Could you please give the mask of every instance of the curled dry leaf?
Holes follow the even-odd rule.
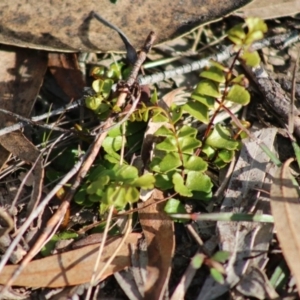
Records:
[[[211,278],[207,279],[198,297],[199,300],[207,300],[219,297],[233,287],[238,288],[245,273],[250,274],[252,268],[262,268],[268,259],[267,253],[272,235],[272,224],[268,224],[253,222],[230,222],[217,221],[217,230],[220,250],[231,252],[231,255],[226,265],[226,275],[225,284],[219,284]],[[253,211],[257,214],[268,214],[270,210],[268,202],[260,198],[259,190],[266,190],[270,184],[271,177],[275,170],[270,163],[270,158],[261,150],[256,141],[249,140],[244,142],[239,158],[236,164],[223,200],[221,210],[222,212],[243,213],[248,213]],[[265,128],[251,133],[257,138],[264,142],[269,149],[273,149],[273,145],[277,131],[277,128]],[[250,281],[249,276],[247,286],[243,285],[241,290],[248,289],[248,297],[251,292],[253,297],[256,297],[255,291],[249,283]],[[262,254],[257,255],[258,252]]]
[[[29,117],[37,95],[40,89],[47,66],[47,56],[34,50],[14,48],[2,46],[0,53],[0,63],[1,67],[0,74],[0,107],[25,117]],[[27,207],[29,213],[31,212],[40,196],[43,177],[43,168],[39,150],[25,137],[21,131],[16,131],[0,137],[0,169],[7,159],[10,153],[27,162],[35,164],[35,167],[33,171],[34,181],[32,196],[31,200]],[[5,114],[1,113],[0,120],[0,128],[14,124],[17,121],[12,117]]]
[[[252,1],[250,0],[221,1],[213,0],[186,0],[183,5],[182,1],[176,0],[168,0],[164,1],[158,0],[116,1],[115,4],[108,0],[104,1],[92,0],[74,1],[70,0],[60,1],[56,0],[48,1],[43,1],[43,5],[36,1],[11,0],[0,2],[1,17],[0,22],[0,43],[9,44],[17,46],[49,50],[75,52],[80,51],[93,52],[97,51],[124,50],[124,46],[118,34],[97,21],[91,16],[92,11],[100,13],[103,18],[120,28],[128,37],[134,47],[140,47],[145,36],[152,30],[158,33],[158,43],[174,37],[197,26],[222,17]]]
[[[33,287],[59,287],[82,284],[90,281],[99,248],[99,243],[81,248],[30,262],[14,283],[14,285]],[[120,251],[106,271],[103,275],[102,280],[115,272],[122,270],[131,264],[130,259],[130,249],[129,244],[136,244],[141,235],[136,233],[132,233],[128,237]],[[98,268],[98,272],[104,267],[105,263],[118,246],[122,237],[117,237],[108,241],[105,246],[102,258]],[[5,284],[12,275],[18,266],[10,265],[4,268],[0,278],[0,283]]]
[[[147,281],[144,289],[145,291],[144,299],[162,299],[167,286],[171,271],[171,263],[175,248],[174,231],[174,226],[173,222],[164,212],[164,203],[155,204],[156,201],[164,198],[163,193],[155,188],[153,193],[148,201],[139,204],[139,217],[147,243],[148,260],[147,271]]]
[[[61,87],[70,100],[72,99],[76,100],[82,97],[84,86],[85,88],[85,81],[81,72],[79,68],[77,55],[72,53],[66,53],[68,54],[60,53],[48,53],[48,67],[53,76],[55,77],[56,81]]]
[[[258,17],[262,19],[270,19],[282,17],[296,14],[300,12],[300,2],[296,0],[254,0],[253,2],[247,5],[242,9],[235,14],[242,16],[244,18],[253,16]]]
[[[300,294],[300,234],[299,236],[300,228],[299,218],[300,212],[300,206],[298,189],[293,183],[289,167],[291,160],[287,160],[282,167],[277,170],[271,189],[271,208],[274,219],[274,222],[277,235],[283,254],[290,269],[295,278],[298,289],[298,293]]]

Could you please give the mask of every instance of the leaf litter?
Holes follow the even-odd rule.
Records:
[[[219,243],[219,248],[230,252],[229,260],[224,266],[226,271],[225,284],[218,288],[218,284],[210,281],[216,294],[229,290],[232,296],[237,299],[241,293],[246,297],[255,297],[259,299],[279,297],[270,283],[270,277],[266,276],[265,272],[268,268],[269,251],[270,245],[279,247],[273,239],[272,224],[241,222],[217,222],[217,228]],[[148,243],[148,265],[141,268],[148,269],[148,274],[152,280],[147,281],[135,276],[135,281],[146,282],[146,292],[139,284],[140,294],[144,291],[146,298],[157,299],[162,297],[169,282],[170,291],[174,290],[184,270],[189,265],[189,259],[197,252],[197,245],[189,236],[182,224],[176,224],[174,232],[172,221],[163,213],[163,205],[158,204],[150,206],[149,200],[142,204],[146,209],[139,211],[141,227]],[[265,155],[260,149],[255,142],[244,143],[240,156],[244,170],[239,170],[239,161],[236,165],[220,211],[268,213],[268,201],[266,196],[258,198],[257,194],[260,190],[267,191],[271,185],[271,181],[265,182],[262,187],[263,177],[258,178],[259,173],[269,178],[272,173],[272,168],[259,160]],[[84,264],[82,257],[88,249],[99,249],[99,243],[92,246],[86,246],[82,248],[65,252],[30,262],[14,284],[32,287],[37,286],[52,286],[48,282],[53,282],[53,286],[65,286],[88,282],[91,278],[87,279],[92,271],[95,257],[91,255],[91,262]],[[272,211],[278,238],[285,258],[297,282],[297,268],[293,269],[293,262],[297,257],[297,247],[292,248],[293,253],[282,245],[290,245],[291,240],[282,241],[282,234],[286,228],[287,221],[291,226],[291,230],[295,235],[295,243],[297,236],[293,228],[294,222],[289,219],[283,222],[282,217],[282,210],[275,207],[282,201],[271,202]],[[61,69],[68,74],[61,77],[56,76],[53,70],[61,68],[52,63],[52,76],[63,84],[62,90],[70,98],[79,96],[82,84],[79,71],[77,71],[78,79],[73,79],[72,74],[79,66],[69,68],[62,65]],[[136,244],[140,235],[131,234],[121,251],[116,254],[116,267],[108,270],[102,279],[132,264],[129,258],[132,253],[128,250],[130,243]],[[198,299],[205,299],[202,294],[210,286],[207,282],[199,295],[199,290],[208,276],[208,272],[202,268],[195,272],[194,279],[190,281],[190,290],[185,291],[187,299],[196,299],[198,294]],[[297,197],[291,185],[282,184],[282,179],[288,178],[288,172],[282,167],[284,171],[283,175],[276,175],[275,179],[280,181],[280,191],[276,190],[276,183],[271,186],[271,197],[286,199]],[[44,283],[33,275],[27,275],[27,271],[37,274],[44,269],[46,262],[55,269],[44,276]],[[275,131],[262,129],[252,134],[259,134],[265,131],[266,135],[261,139],[271,148]],[[61,270],[61,264],[55,265],[57,257],[61,258],[60,262],[67,262],[68,257],[80,261],[65,270]],[[187,199],[185,203],[187,209],[190,204],[192,211],[205,211]],[[73,85],[68,89],[68,80],[62,81],[64,77],[76,82],[74,86],[79,86],[78,95]],[[151,201],[164,200],[164,196],[154,191]],[[172,256],[174,260],[178,259],[180,267],[177,271],[171,268]],[[109,248],[109,244],[103,248],[108,257],[113,253],[116,246]],[[13,266],[6,266],[3,271],[8,276],[17,268]],[[184,245],[177,244],[178,253],[174,253],[174,233],[177,241],[181,241]],[[65,115],[61,121],[74,122],[74,116]],[[56,210],[60,204],[57,198],[50,208]],[[69,135],[61,145],[66,145],[74,138]],[[76,274],[89,274],[76,282]],[[204,246],[208,245],[214,239],[204,238]],[[231,186],[233,191],[240,191],[241,195],[230,195]],[[185,232],[180,238],[175,234],[178,229]],[[54,285],[56,278],[62,278],[57,274],[63,274],[63,282],[59,281]],[[254,154],[249,155],[248,151],[251,143],[254,150]],[[91,115],[84,120],[94,125]],[[84,149],[84,140],[79,147],[78,153]],[[124,261],[118,261],[117,257],[123,254]],[[82,117],[78,112],[75,116],[76,121]],[[26,284],[23,278],[27,278],[33,281]],[[1,275],[4,285],[8,278]],[[211,288],[207,299],[212,299]],[[68,187],[64,186],[61,192],[65,193]],[[75,273],[69,278],[69,273],[74,269]],[[170,103],[175,95],[169,94]],[[51,151],[57,152],[53,143]],[[45,216],[39,220],[45,224]],[[196,280],[202,276],[202,280],[200,284]],[[81,208],[75,207],[74,210],[81,212]],[[105,261],[106,255],[101,259],[101,264]],[[116,238],[116,244],[120,243],[120,238]],[[213,248],[218,247],[215,239]],[[284,204],[288,211],[290,204]],[[16,216],[15,220],[20,221],[20,216]],[[219,276],[218,272],[214,274],[215,279]],[[276,217],[276,208],[280,217]],[[116,292],[121,293],[115,285]],[[150,219],[147,214],[154,215]],[[47,187],[42,190],[47,193]],[[297,212],[292,209],[292,215]],[[59,156],[63,154],[61,153],[54,153]],[[253,175],[246,175],[247,171]],[[157,228],[152,224],[159,224]],[[234,267],[240,268],[237,272]],[[239,177],[246,176],[244,180]],[[188,259],[184,261],[185,254]],[[249,256],[255,258],[250,260]],[[236,174],[238,179],[234,179]],[[67,212],[67,207],[63,210]],[[94,212],[96,217],[98,212]],[[199,235],[203,235],[200,230]],[[245,164],[246,160],[249,165]]]

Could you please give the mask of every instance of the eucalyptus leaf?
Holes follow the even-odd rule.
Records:
[[[0,35],[1,43],[22,47],[40,49],[51,51],[78,52],[93,52],[124,51],[124,43],[118,34],[92,17],[90,11],[99,12],[103,18],[121,29],[125,32],[134,48],[141,47],[150,30],[157,33],[156,43],[161,43],[172,38],[179,36],[197,26],[219,19],[233,11],[250,2],[250,0],[220,1],[213,0],[197,2],[190,0],[184,2],[177,0],[168,1],[146,0],[137,0],[133,2],[108,0],[104,1],[95,0],[75,1],[71,0],[57,1],[44,1],[41,8],[41,3],[37,1],[27,2],[23,0],[11,0],[9,1],[0,1],[0,9],[2,13],[0,23],[1,30]]]

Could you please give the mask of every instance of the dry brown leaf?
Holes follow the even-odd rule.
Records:
[[[99,248],[99,244],[100,243],[88,246],[60,254],[53,255],[39,260],[31,261],[16,280],[13,285],[32,287],[59,287],[82,284],[90,281]],[[136,233],[131,233],[128,237],[120,251],[116,257],[103,275],[102,280],[110,275],[123,269],[131,264],[130,259],[130,249],[129,244],[136,244],[141,235]],[[102,258],[98,268],[98,272],[104,267],[105,263],[118,246],[122,237],[118,237],[108,241],[105,246]],[[12,275],[18,266],[10,265],[4,268],[0,277],[0,283],[5,284]]]
[[[176,103],[176,97],[180,98],[180,94],[183,94],[185,87],[182,87],[175,89],[171,91],[165,95],[163,96],[162,100],[159,101],[159,106],[160,106],[165,109],[166,109],[166,105],[165,107],[166,104],[168,108],[174,103]]]
[[[300,294],[300,226],[299,218],[300,214],[300,206],[298,190],[293,184],[291,175],[289,168],[290,160],[287,160],[282,167],[277,170],[271,190],[271,208],[277,235],[279,241],[283,252],[283,254],[290,269],[295,278],[298,289],[298,293]]]
[[[56,80],[58,84],[70,99],[78,99],[82,97],[84,86],[85,88],[85,82],[82,74],[79,68],[78,63],[77,54],[73,54],[71,53],[67,54],[59,53],[49,53],[48,58],[48,66],[49,70],[52,74]]]
[[[264,19],[270,19],[282,17],[296,14],[300,12],[300,1],[298,0],[254,0],[253,2],[247,5],[237,12],[236,14],[245,17],[258,17]]]
[[[38,52],[34,50],[6,47],[2,47],[0,54],[0,63],[1,67],[0,76],[0,108],[8,110],[25,117],[29,117],[37,95],[41,86],[47,66],[47,56],[43,53]],[[38,199],[41,192],[41,187],[43,176],[42,160],[39,158],[40,152],[19,130],[0,137],[0,167],[5,163],[10,153],[25,161],[33,164],[37,161],[35,168],[33,172],[35,180],[32,197],[32,201],[28,208],[29,213],[34,205],[34,201]],[[0,128],[14,124],[17,121],[12,117],[1,113],[0,122]]]
[[[147,202],[139,204],[139,215],[140,221],[147,243],[148,260],[147,273],[147,281],[145,287],[145,292],[144,299],[162,299],[167,286],[171,271],[171,263],[175,248],[174,229],[173,221],[169,218],[163,210],[165,204],[163,203],[154,204],[156,201],[164,198],[163,193],[155,188],[151,197]],[[148,205],[152,203],[154,205]]]
[[[85,0],[81,1],[65,0],[63,2],[59,0],[43,1],[42,5],[37,1],[10,0],[0,2],[1,19],[0,24],[0,43],[47,50],[76,52],[80,50],[90,52],[116,50],[124,50],[124,46],[118,34],[90,17],[90,11],[98,12],[104,18],[120,28],[128,37],[134,47],[140,47],[151,30],[155,31],[158,37],[157,44],[189,30],[196,26],[222,17],[250,2],[251,0],[220,1],[214,0],[187,0],[183,2],[179,0],[170,0],[166,1],[156,0],[118,1],[114,5],[111,1]]]

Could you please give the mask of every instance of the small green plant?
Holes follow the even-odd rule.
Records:
[[[229,30],[228,37],[234,44],[234,48],[237,53],[230,68],[212,60],[210,66],[200,73],[200,81],[186,102],[180,105],[172,104],[170,108],[164,109],[157,105],[158,99],[155,91],[152,96],[150,101],[152,105],[141,103],[126,123],[126,133],[122,132],[120,128],[115,128],[109,132],[103,143],[104,152],[100,161],[91,171],[85,183],[76,195],[76,202],[83,205],[92,205],[96,202],[100,204],[100,211],[104,212],[110,205],[123,209],[127,204],[139,201],[139,188],[148,189],[155,187],[169,193],[176,193],[179,199],[172,198],[166,205],[166,212],[171,213],[183,212],[183,207],[180,203],[180,199],[188,198],[207,201],[211,198],[213,185],[210,178],[206,173],[208,166],[215,168],[222,168],[230,162],[241,145],[241,130],[234,124],[215,124],[214,120],[221,110],[229,112],[231,105],[247,105],[250,100],[250,95],[246,88],[248,83],[246,77],[242,74],[233,73],[234,64],[239,60],[252,67],[260,62],[258,52],[250,50],[252,43],[262,38],[267,29],[264,22],[256,18],[248,18],[244,24],[240,24]],[[86,106],[93,110],[102,120],[113,112],[116,99],[111,98],[111,90],[115,81],[121,78],[122,65],[113,64],[110,69],[99,69],[93,73],[97,78],[92,85],[96,95],[87,97]],[[149,165],[145,166],[150,172],[144,175],[139,175],[139,170],[124,160],[121,153],[132,148],[131,140],[135,140],[140,146],[143,135],[138,135],[139,124],[146,124],[151,118],[151,122],[161,122],[161,126],[154,134],[155,140],[153,151]],[[203,135],[199,136],[197,129],[186,123],[186,117],[208,125]]]
[[[225,271],[221,263],[225,263],[228,259],[229,257],[229,253],[225,251],[218,251],[211,257],[209,257],[202,253],[197,253],[192,259],[192,265],[194,269],[198,269],[203,266],[201,265],[207,265],[205,266],[209,267],[210,273],[214,280],[221,284],[224,284],[224,277]]]
[[[210,178],[205,173],[208,167],[207,163],[200,157],[195,154],[195,150],[199,148],[202,144],[200,140],[196,138],[197,133],[196,129],[186,125],[183,126],[177,130],[175,126],[176,122],[170,128],[163,126],[155,132],[155,136],[165,138],[162,142],[156,144],[155,149],[154,156],[150,164],[150,168],[155,174],[155,186],[163,190],[173,189],[180,195],[186,197],[193,197],[193,191],[206,194],[211,192],[212,184]]]
[[[91,205],[96,202],[101,204],[100,211],[103,212],[112,205],[119,209],[124,209],[127,204],[137,202],[139,199],[139,192],[138,188],[151,189],[154,185],[154,178],[152,174],[146,174],[138,177],[138,171],[136,167],[125,164],[123,165],[116,164],[106,167],[100,164],[100,165],[93,169],[86,183],[79,191],[76,196],[75,201],[79,204]]]

